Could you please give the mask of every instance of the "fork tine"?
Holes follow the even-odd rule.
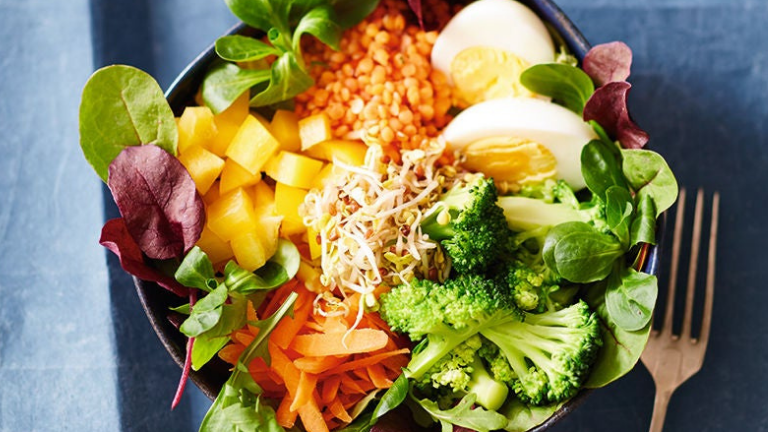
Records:
[[[690,338],[692,326],[692,313],[696,287],[696,280],[700,247],[703,211],[704,193],[703,189],[698,189],[695,205],[694,221],[688,273],[686,297],[684,315],[681,336],[684,340]]]
[[[717,236],[719,216],[719,205],[720,197],[719,192],[714,192],[712,204],[712,213],[708,251],[708,261],[706,287],[702,325],[699,340],[702,345],[706,348],[709,336],[712,314],[715,277],[716,255]]]
[[[672,333],[672,323],[675,298],[675,294],[677,282],[677,277],[684,218],[684,211],[686,196],[686,192],[685,188],[681,188],[679,192],[678,202],[676,206],[676,210],[675,227],[673,237],[672,255],[671,259],[669,281],[667,296],[667,301],[665,313],[661,329],[661,333],[668,335]]]

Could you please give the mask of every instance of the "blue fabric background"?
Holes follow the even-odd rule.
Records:
[[[100,226],[115,209],[105,205],[104,188],[82,157],[78,144],[77,121],[80,91],[93,69],[114,62],[136,65],[153,74],[165,89],[188,62],[236,22],[221,0],[0,0],[0,181],[0,431],[195,431],[210,402],[191,384],[181,406],[172,412],[168,408],[180,373],[150,329],[130,281],[97,244]],[[636,121],[651,133],[653,148],[665,155],[684,187],[722,191],[721,233],[713,330],[704,369],[678,390],[670,406],[666,431],[768,430],[768,380],[765,376],[768,353],[765,314],[768,292],[764,287],[768,162],[768,1],[759,0],[560,0],[560,5],[593,44],[622,39],[635,50],[630,105]],[[552,429],[556,431],[646,431],[649,425],[654,391],[652,379],[641,365],[624,379],[592,394],[581,408]]]

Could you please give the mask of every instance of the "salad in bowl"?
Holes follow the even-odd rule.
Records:
[[[574,52],[552,24],[541,19],[528,3],[511,0],[482,0],[460,3],[431,0],[226,0],[228,7],[245,25],[216,41],[215,50],[194,65],[198,79],[175,84],[168,100],[151,76],[135,68],[116,64],[96,71],[84,88],[80,111],[81,146],[87,160],[108,186],[122,216],[104,225],[100,243],[117,255],[124,270],[135,276],[142,292],[164,290],[175,300],[162,316],[187,343],[176,405],[190,373],[226,364],[215,395],[200,431],[364,431],[381,426],[394,409],[414,419],[407,422],[425,428],[526,431],[569,409],[579,395],[620,378],[634,367],[646,342],[658,290],[654,271],[657,218],[677,200],[677,181],[661,155],[644,148],[649,136],[633,122],[627,111],[631,50],[620,41],[595,46],[585,53]]]

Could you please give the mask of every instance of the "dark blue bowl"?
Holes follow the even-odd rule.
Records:
[[[186,339],[177,329],[173,322],[179,323],[168,309],[185,302],[153,283],[134,278],[139,298],[152,326],[163,344],[176,363],[183,368],[185,357]],[[166,96],[175,114],[179,116],[185,107],[194,103],[194,98],[207,70],[218,58],[212,45],[184,69],[166,92]],[[580,61],[591,47],[576,27],[552,0],[519,0],[534,11],[551,29]],[[223,384],[229,376],[229,366],[217,358],[198,371],[191,371],[190,379],[212,400],[216,398]],[[542,432],[578,407],[589,394],[590,390],[583,390],[559,409],[555,414],[531,431]],[[658,262],[658,248],[652,245],[647,251],[643,271],[652,274],[656,274]],[[403,422],[403,418],[410,418],[409,414],[391,419],[393,424],[382,429],[400,431],[417,430],[415,426]],[[241,24],[231,29],[228,34],[256,35],[257,32]]]

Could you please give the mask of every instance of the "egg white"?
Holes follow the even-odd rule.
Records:
[[[451,62],[458,53],[468,48],[478,46],[492,47],[508,51],[523,59],[531,65],[553,62],[555,54],[554,44],[544,24],[532,10],[515,0],[479,0],[467,6],[454,16],[440,33],[434,45],[431,56],[432,66],[445,74],[452,85]]]
[[[485,101],[472,106],[458,114],[443,131],[443,136],[451,149],[461,150],[478,140],[495,137],[513,137],[536,142],[546,147],[556,159],[557,178],[563,179],[573,188],[577,190],[586,186],[581,172],[580,154],[583,146],[597,137],[592,128],[573,112],[559,105],[537,99],[521,98],[509,98]]]

